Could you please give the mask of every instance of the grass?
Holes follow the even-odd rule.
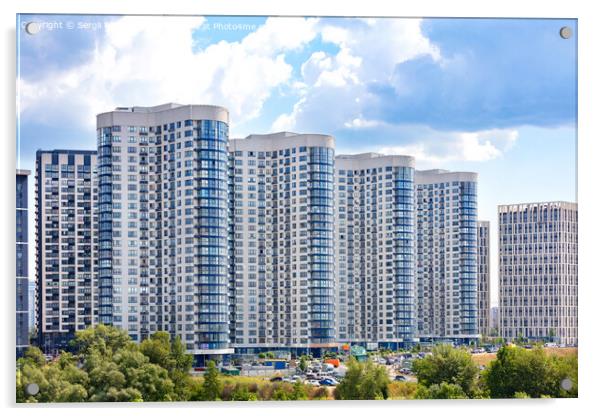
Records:
[[[578,348],[574,347],[570,347],[568,348],[544,348],[545,353],[549,356],[555,356],[564,357],[578,354]],[[496,353],[484,353],[482,354],[473,354],[472,358],[475,363],[479,365],[486,365],[490,362],[496,358]]]
[[[417,389],[418,384],[415,382],[409,382],[395,381],[388,384],[389,391],[389,400],[404,400],[413,399]]]

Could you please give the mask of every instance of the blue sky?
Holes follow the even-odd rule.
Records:
[[[576,199],[576,20],[545,19],[371,19],[228,17],[156,17],[21,15],[18,23],[38,21],[43,29],[33,37],[18,29],[19,113],[19,166],[33,170],[36,148],[95,148],[95,114],[128,105],[155,105],[166,102],[222,104],[230,110],[232,137],[282,130],[334,134],[338,153],[373,151],[414,155],[419,168],[441,168],[479,172],[479,215],[496,226],[496,205],[503,203]],[[493,287],[497,276],[496,241],[492,242]],[[558,36],[561,26],[571,26],[574,36],[567,40]]]

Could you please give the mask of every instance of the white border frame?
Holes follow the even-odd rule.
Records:
[[[4,337],[2,344],[2,358],[6,361],[0,378],[2,401],[10,413],[28,414],[40,411],[50,415],[79,415],[83,412],[92,415],[104,415],[113,408],[129,408],[135,412],[143,411],[152,415],[160,415],[175,409],[189,413],[211,412],[215,410],[231,414],[270,415],[288,415],[320,411],[350,415],[370,413],[373,408],[385,413],[458,414],[485,412],[492,415],[520,412],[555,414],[587,414],[590,407],[594,407],[599,396],[601,370],[598,347],[602,344],[601,325],[598,319],[601,281],[595,260],[599,254],[597,236],[602,235],[597,211],[600,206],[600,184],[595,178],[602,178],[602,164],[597,160],[601,150],[599,137],[602,127],[600,112],[602,94],[600,78],[602,71],[600,48],[602,37],[602,16],[594,7],[595,2],[583,2],[551,0],[539,2],[512,0],[490,2],[474,0],[427,0],[399,3],[383,0],[358,1],[354,0],[299,0],[295,2],[271,0],[181,0],[177,1],[135,0],[92,0],[75,2],[67,0],[15,0],[0,3],[3,34],[2,51],[2,83],[5,96],[0,105],[2,135],[9,151],[1,152],[2,179],[3,189],[10,199],[2,204],[2,229],[10,231],[3,233],[1,249],[3,276],[3,331],[14,332],[14,234],[14,185],[16,144],[15,113],[15,29],[16,13],[155,14],[188,14],[378,16],[578,18],[579,61],[578,184],[578,197],[580,221],[579,236],[579,261],[581,280],[579,292],[580,398],[559,400],[504,400],[381,402],[271,402],[243,403],[109,404],[18,406],[14,405],[14,336]]]

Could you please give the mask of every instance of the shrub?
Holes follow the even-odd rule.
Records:
[[[415,397],[417,399],[464,399],[468,398],[461,386],[454,384],[450,384],[446,382],[443,382],[439,384],[431,384],[428,388],[424,385],[420,385],[417,390]]]

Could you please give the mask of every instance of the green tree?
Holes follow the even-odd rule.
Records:
[[[300,380],[298,380],[294,383],[293,387],[293,391],[291,395],[291,400],[307,400],[307,393],[305,387]]]
[[[110,357],[118,350],[134,343],[130,338],[127,332],[115,327],[100,324],[96,326],[92,326],[82,331],[77,332],[75,337],[70,343],[71,347],[79,354],[86,355],[96,351],[105,357]]]
[[[285,389],[281,383],[278,383],[278,384],[272,393],[271,400],[280,401],[284,401],[293,400],[289,394],[289,392]]]
[[[75,354],[64,352],[52,362],[47,362],[41,351],[36,348],[29,348],[22,358],[17,361],[17,401],[22,402],[66,402],[89,401],[157,401],[186,400],[199,393],[198,383],[194,383],[189,373],[192,363],[192,357],[186,353],[183,345],[178,337],[171,343],[168,334],[163,332],[155,334],[138,345],[131,340],[125,331],[114,327],[100,325],[78,332],[70,344]],[[39,393],[34,396],[27,395],[27,386],[36,383],[39,387]]]
[[[301,356],[299,364],[299,369],[304,372],[306,371],[308,367],[308,363],[307,356],[303,355],[304,356]]]
[[[214,361],[210,360],[207,368],[204,375],[204,379],[202,393],[202,397],[204,401],[214,401],[219,400],[221,393],[222,386],[219,377],[219,372]]]
[[[416,399],[464,399],[468,398],[468,397],[463,390],[462,387],[456,384],[450,384],[446,382],[443,382],[439,384],[431,384],[428,388],[424,385],[419,386],[415,396]]]
[[[172,400],[173,392],[173,383],[169,378],[167,370],[156,364],[150,363],[148,357],[143,354],[136,348],[127,348],[118,352],[115,356],[115,362],[118,366],[120,371],[125,377],[125,385],[140,392],[144,401],[168,401]]]
[[[17,402],[84,402],[88,397],[87,391],[88,379],[87,374],[76,366],[74,357],[70,354],[64,352],[55,362],[47,363],[38,348],[29,349],[22,358],[17,361]],[[36,384],[39,388],[39,393],[31,397],[26,391],[29,384]]]
[[[544,396],[557,397],[577,397],[577,357],[547,357],[543,349],[539,347],[529,350],[514,346],[505,346],[498,351],[496,359],[491,362],[483,374],[485,384],[492,398],[512,398],[518,393],[524,393],[533,398],[539,398]],[[572,386],[569,390],[563,389],[563,382],[567,378]]]
[[[466,396],[471,397],[477,393],[477,387],[476,383],[479,370],[477,366],[472,360],[470,353],[466,350],[453,348],[451,345],[443,344],[439,344],[434,347],[431,355],[429,355],[422,359],[414,361],[413,370],[417,377],[419,383],[427,388],[432,385],[445,383],[459,385]]]
[[[149,359],[150,363],[155,364],[166,370],[169,377],[173,384],[173,392],[171,394],[175,400],[186,400],[190,398],[189,382],[189,373],[192,367],[192,363],[193,359],[191,355],[186,353],[184,345],[179,337],[170,342],[170,337],[167,332],[161,331],[153,334],[147,339],[140,344],[140,351]]]
[[[257,401],[257,396],[255,393],[249,392],[248,386],[244,385],[237,385],[235,389],[232,393],[230,400],[235,401]]]
[[[370,360],[364,363],[359,362],[352,357],[347,364],[347,371],[343,379],[335,390],[335,398],[343,400],[363,400],[388,399],[388,389],[389,379],[385,368],[375,364]]]

